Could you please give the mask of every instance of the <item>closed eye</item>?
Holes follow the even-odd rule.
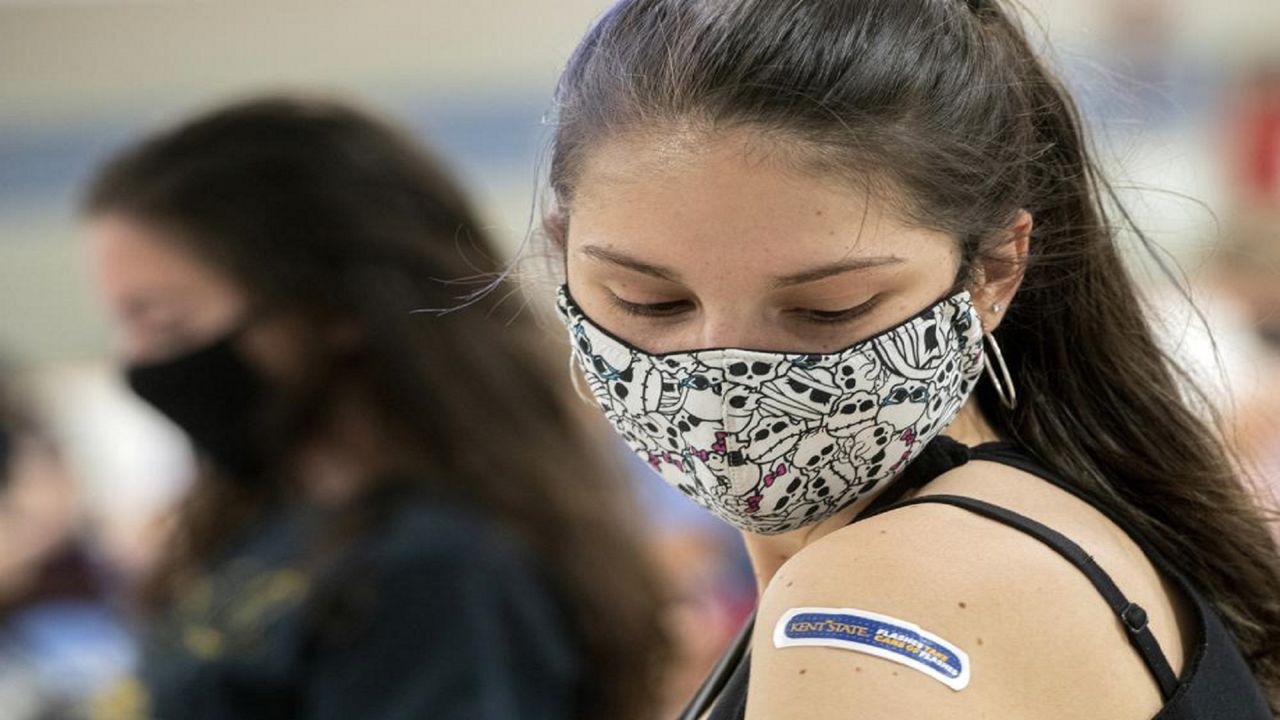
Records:
[[[674,317],[693,308],[693,302],[681,300],[657,303],[636,303],[625,300],[610,292],[610,298],[615,307],[629,314],[644,317]],[[832,325],[850,322],[871,311],[876,306],[879,296],[875,296],[866,302],[854,307],[837,311],[825,311],[805,309],[796,309],[789,311],[791,315],[807,322],[818,324]]]
[[[818,324],[837,324],[850,322],[871,311],[877,303],[880,296],[876,296],[866,302],[852,308],[836,311],[825,311],[797,309],[792,312],[806,321]]]
[[[683,300],[658,303],[634,303],[625,300],[610,292],[611,302],[619,309],[629,314],[646,317],[670,317],[678,314],[692,307],[692,303]]]

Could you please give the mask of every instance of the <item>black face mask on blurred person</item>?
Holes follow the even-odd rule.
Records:
[[[235,343],[241,332],[237,330],[204,347],[161,362],[131,365],[124,370],[127,381],[135,392],[186,432],[195,446],[233,481],[250,482],[263,473],[265,459],[259,430],[268,389],[260,375],[237,351]]]

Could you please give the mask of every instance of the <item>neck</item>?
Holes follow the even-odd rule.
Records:
[[[832,516],[814,525],[775,535],[765,535],[748,532],[742,532],[745,547],[751,561],[757,584],[758,594],[762,594],[778,570],[789,560],[806,547],[847,526],[876,497],[872,495],[861,499]],[[976,399],[971,397],[944,433],[957,441],[970,446],[1001,439],[977,407]]]

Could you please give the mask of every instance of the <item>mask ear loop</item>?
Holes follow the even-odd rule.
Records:
[[[577,368],[575,364],[574,350],[570,350],[568,357],[568,370],[572,386],[578,397],[584,402],[593,406],[596,404],[594,398],[583,389]]]

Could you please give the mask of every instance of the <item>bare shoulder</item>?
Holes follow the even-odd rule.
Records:
[[[806,717],[812,720],[849,716],[851,707],[866,719],[901,717],[907,713],[952,718],[1007,717],[1151,718],[1160,707],[1160,695],[1109,607],[1079,570],[1035,538],[962,509],[939,504],[922,504],[894,510],[843,529],[816,542],[790,560],[772,580],[763,597],[754,641],[748,718]],[[931,483],[928,492],[965,495],[1000,505],[1053,527],[1085,547],[1135,600],[1146,601],[1157,636],[1177,646],[1169,660],[1179,666],[1178,622],[1157,574],[1122,532],[1085,503],[1016,469],[977,461],[948,473]]]

